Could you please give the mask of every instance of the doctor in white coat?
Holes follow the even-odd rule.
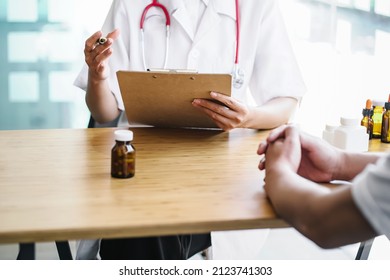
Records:
[[[143,71],[149,68],[194,69],[201,73],[233,73],[232,98],[210,92],[211,98],[221,101],[225,106],[204,100],[194,100],[193,105],[206,114],[222,129],[226,131],[237,128],[268,129],[276,127],[289,121],[305,91],[305,87],[288,38],[277,0],[162,0],[157,2],[166,8],[167,18],[162,7],[151,7],[147,12],[143,21],[141,19],[145,7],[155,1],[149,0],[114,0],[101,31],[97,32],[87,39],[84,52],[86,64],[75,81],[75,85],[86,91],[86,103],[94,119],[100,123],[111,121],[121,114],[120,125],[129,125],[125,117],[123,103],[115,73],[119,70]],[[247,230],[212,233],[213,259],[255,259],[259,253],[268,232],[267,230]],[[108,41],[101,45],[96,43],[101,36],[106,36]],[[167,21],[169,25],[169,38],[167,38]],[[142,21],[143,32],[139,29]]]

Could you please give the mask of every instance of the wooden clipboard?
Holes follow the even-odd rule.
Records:
[[[117,76],[127,117],[130,124],[136,123],[150,125],[160,127],[181,127],[204,128],[217,128],[214,122],[200,110],[192,106],[193,99],[198,98],[210,99],[210,92],[215,91],[226,95],[231,96],[231,75],[227,74],[207,74],[172,72],[154,72],[118,71]]]

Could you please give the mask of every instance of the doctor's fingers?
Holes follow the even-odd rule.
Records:
[[[237,111],[243,106],[238,102],[238,101],[233,98],[223,94],[215,92],[211,92],[210,95],[212,98],[222,103],[226,106],[232,110]]]
[[[195,107],[202,111],[211,119],[215,122],[217,126],[226,131],[227,131],[234,128],[235,127],[226,115],[229,114],[233,115],[234,111],[229,110],[227,107],[215,104],[215,102],[202,99],[195,99],[192,104]]]
[[[215,116],[211,118],[213,119],[213,120],[217,125],[217,126],[227,132],[238,127],[239,127],[238,123],[233,122],[230,120],[226,118],[219,116]]]
[[[210,116],[214,115],[212,114],[216,114],[229,118],[233,118],[237,113],[228,107],[223,104],[222,105],[213,101],[205,99],[194,99],[192,103],[193,105],[194,106],[198,108],[203,110],[204,112]]]
[[[114,29],[113,31],[107,34],[107,39],[112,39],[112,41],[114,41],[119,37],[120,31],[119,29]]]
[[[95,78],[95,79],[102,80],[106,79],[108,76],[108,72],[106,71],[107,67],[107,58],[111,55],[111,51],[109,49],[108,51],[104,53],[97,57],[94,61],[89,64],[88,63],[90,73],[92,73]]]
[[[87,64],[90,68],[102,63],[105,63],[112,54],[112,49],[110,48],[105,48],[103,51],[99,52],[93,52],[88,55],[86,55],[85,60]]]
[[[88,47],[85,48],[84,51],[85,58],[88,59],[92,57],[93,58],[100,54],[101,53],[105,52],[107,49],[111,48],[111,47],[113,43],[113,39],[109,38],[103,45],[97,44],[95,43],[94,47],[91,49]]]
[[[100,31],[98,31],[96,32],[88,38],[85,42],[84,52],[85,54],[90,52],[96,47],[96,43],[98,39],[102,36],[102,32]]]
[[[104,47],[106,47],[110,45],[118,38],[119,34],[120,34],[119,29],[116,29],[111,32],[107,34],[106,38],[102,38],[102,33],[103,32],[99,31],[96,32],[85,41],[85,45],[84,50],[85,55],[97,49],[104,49]],[[101,38],[106,40],[104,40],[103,42],[99,42]]]
[[[225,107],[221,106],[218,107],[221,107],[216,111],[210,110],[205,108],[204,110],[205,112],[217,125],[219,127],[225,131],[229,131],[240,126],[242,122],[240,115],[233,111]],[[220,108],[223,108],[222,112]]]

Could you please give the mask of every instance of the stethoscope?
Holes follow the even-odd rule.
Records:
[[[170,16],[167,8],[156,0],[152,0],[151,4],[147,5],[143,11],[140,22],[141,40],[141,45],[143,65],[146,72],[147,68],[148,69],[146,65],[145,52],[144,27],[146,15],[148,11],[151,7],[155,7],[160,8],[163,12],[165,16],[166,20],[166,34],[165,55],[163,69],[166,69],[167,67],[169,49],[170,27]],[[240,32],[240,28],[239,5],[238,0],[235,0],[236,16],[236,41],[235,58],[234,65],[232,73],[232,83],[234,87],[238,89],[241,88],[244,82],[244,74],[243,70],[239,66],[239,54]]]

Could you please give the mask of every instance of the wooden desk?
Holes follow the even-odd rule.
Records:
[[[259,158],[256,153],[258,143],[269,133],[238,129],[229,133],[210,131],[145,128],[134,129],[134,145],[137,149],[136,176],[130,179],[115,179],[110,176],[110,153],[114,140],[112,127],[95,129],[77,129],[21,131],[0,131],[0,243],[17,243],[94,238],[149,236],[190,233],[199,233],[219,230],[286,227],[286,223],[276,217],[262,190],[264,173],[257,169]]]

